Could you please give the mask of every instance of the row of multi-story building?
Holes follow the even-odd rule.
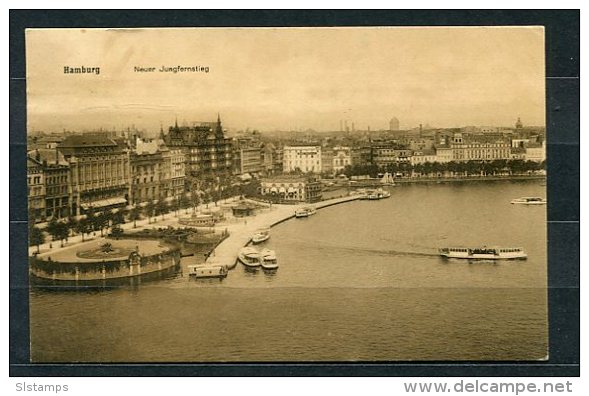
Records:
[[[408,143],[400,143],[396,141],[375,141],[356,147],[324,147],[320,145],[290,146],[283,146],[283,168],[284,172],[300,171],[306,173],[341,173],[349,165],[375,165],[383,168],[392,164],[407,163],[413,165],[422,164],[427,162],[434,163],[461,162],[477,160],[491,161],[496,160],[510,160],[517,159],[541,162],[546,158],[545,142],[541,139],[509,139],[499,135],[454,133],[450,136],[440,136],[437,142],[433,139],[429,142],[425,139],[415,139]]]
[[[52,143],[47,147],[36,148],[28,152],[27,165],[29,196],[29,212],[38,221],[77,215],[91,208],[117,207],[127,204],[131,198],[131,158],[137,158],[124,140],[115,140],[99,134],[69,135],[59,142]]]
[[[91,209],[115,208],[148,201],[178,197],[187,191],[187,177],[211,170],[223,169],[232,159],[230,155],[231,142],[223,137],[219,118],[213,140],[198,135],[193,139],[194,129],[183,142],[177,139],[178,126],[170,127],[169,134],[158,139],[145,140],[137,136],[116,137],[109,133],[68,134],[61,137],[40,139],[29,146],[27,165],[30,214],[38,221],[81,215]]]
[[[179,197],[186,192],[199,191],[229,182],[237,175],[258,176],[282,172],[282,150],[269,142],[262,142],[258,133],[227,138],[219,115],[216,122],[201,122],[188,126],[178,126],[177,122],[166,131],[161,130],[158,139],[144,139],[140,133],[126,133],[104,132],[77,134],[68,133],[63,136],[46,136],[30,141],[27,162],[30,215],[38,221],[81,215],[92,209],[110,209],[155,200]]]
[[[27,161],[30,213],[39,221],[82,214],[91,209],[115,208],[148,201],[178,197],[187,192],[199,191],[232,181],[235,175],[247,180],[252,177],[276,176],[261,188],[266,192],[297,199],[314,200],[317,196],[316,185],[302,186],[294,179],[275,181],[291,173],[302,173],[335,175],[354,165],[374,165],[383,168],[393,164],[405,163],[415,165],[424,163],[479,160],[518,159],[540,162],[545,161],[545,144],[542,135],[508,134],[493,130],[485,131],[442,130],[431,133],[396,135],[392,138],[345,141],[336,139],[318,144],[264,140],[258,132],[238,134],[232,138],[227,137],[219,115],[216,122],[202,122],[187,126],[170,126],[166,132],[162,129],[158,139],[143,139],[138,132],[119,136],[115,133],[66,134],[60,137],[48,136],[31,143]]]

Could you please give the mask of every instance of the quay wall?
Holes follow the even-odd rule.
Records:
[[[318,210],[328,207],[360,199],[360,195],[356,195],[352,196],[349,196],[341,198],[326,200],[326,201],[302,205],[308,207],[313,207]],[[295,218],[294,209],[291,214],[285,216],[276,221],[272,222],[268,227],[269,228],[273,227],[290,219]]]
[[[127,258],[104,260],[98,259],[91,262],[72,262],[56,261],[44,258],[30,257],[30,272],[34,277],[42,280],[72,282],[86,282],[101,281],[143,276],[169,270],[180,265],[180,246],[170,245],[166,251],[148,256],[131,255]]]
[[[247,224],[241,228],[233,230],[225,240],[220,243],[211,253],[205,262],[210,264],[232,266],[236,259],[239,249],[250,244],[252,236],[257,229],[264,228],[270,228],[295,217],[295,210],[304,207],[313,207],[318,210],[327,207],[352,201],[359,199],[360,195],[353,195],[309,204],[289,205],[273,205],[269,208],[269,212],[259,214],[249,219]]]

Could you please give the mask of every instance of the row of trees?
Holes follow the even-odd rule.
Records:
[[[81,235],[83,240],[86,235],[93,232],[100,231],[102,237],[110,227],[112,236],[119,237],[123,231],[120,225],[132,221],[135,229],[137,220],[147,218],[150,224],[153,217],[161,215],[164,220],[167,213],[174,212],[177,217],[179,210],[191,208],[195,211],[198,206],[204,203],[215,203],[222,199],[235,195],[239,189],[219,188],[208,193],[202,193],[184,194],[169,202],[162,199],[155,201],[151,200],[143,205],[136,205],[131,210],[123,209],[98,211],[93,208],[89,209],[84,216],[79,219],[72,217],[61,221],[54,218],[49,222],[45,230],[51,237],[53,241],[60,241],[62,247],[71,235]],[[29,217],[29,246],[36,246],[39,252],[39,245],[45,243],[45,233],[34,224],[34,217],[31,213]]]
[[[474,161],[463,161],[465,162],[452,161],[444,163],[436,162],[428,162],[421,164],[412,165],[411,163],[404,162],[388,164],[383,167],[373,164],[347,166],[343,172],[346,176],[369,175],[374,178],[381,172],[400,173],[410,176],[417,174],[421,175],[434,176],[442,174],[449,174],[452,176],[487,175],[518,175],[545,169],[545,160],[541,163],[533,161],[526,161],[518,159],[512,160]]]

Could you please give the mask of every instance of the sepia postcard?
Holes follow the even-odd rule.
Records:
[[[27,162],[30,295],[30,356],[33,363],[266,362],[540,361],[548,359],[545,39],[542,26],[473,27],[190,28],[76,29],[30,29],[26,30]]]

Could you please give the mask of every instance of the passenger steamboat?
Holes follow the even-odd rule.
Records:
[[[508,247],[445,247],[439,249],[440,256],[447,258],[477,260],[499,260],[522,259],[526,259],[527,255],[523,248],[517,247],[512,248]]]
[[[546,199],[539,197],[520,197],[522,198],[513,199],[510,204],[515,204],[534,205],[544,205],[547,203]]]

